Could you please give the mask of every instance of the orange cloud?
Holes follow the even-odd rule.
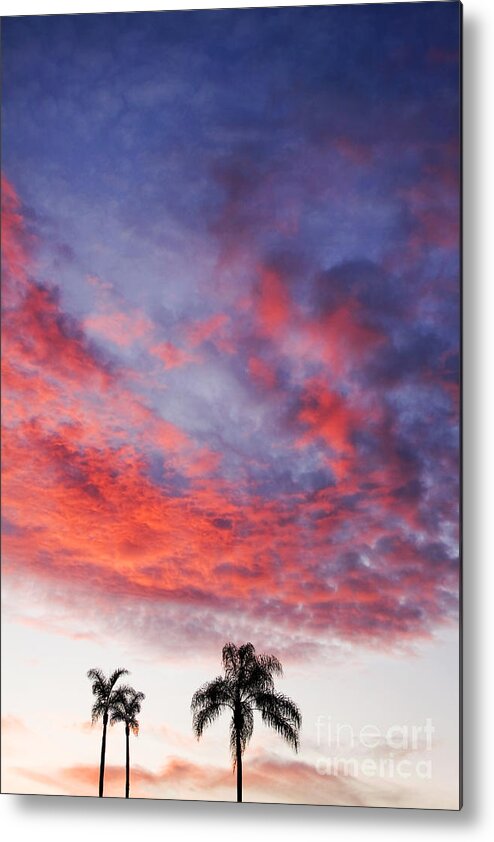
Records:
[[[296,803],[370,806],[379,801],[379,793],[375,787],[360,783],[350,776],[324,775],[319,774],[315,765],[301,761],[289,761],[263,754],[246,756],[244,771],[244,800],[272,803]],[[137,765],[131,769],[131,796],[145,798],[169,798],[178,797],[188,799],[235,800],[235,780],[230,766],[221,767],[208,764],[200,765],[182,757],[171,757],[164,767],[155,772]],[[98,769],[96,765],[77,765],[49,772],[42,772],[20,768],[14,771],[37,784],[38,788],[33,791],[74,795],[95,795],[97,791]],[[125,767],[107,765],[105,772],[105,795],[116,797],[124,795]],[[398,798],[398,792],[387,792],[387,798]]]

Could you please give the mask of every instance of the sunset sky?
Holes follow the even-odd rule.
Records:
[[[131,794],[137,797],[235,799],[226,718],[195,741],[188,707],[194,689],[219,673],[221,648],[229,640],[278,655],[286,671],[278,686],[299,704],[304,719],[298,756],[259,721],[245,757],[244,800],[453,808],[458,806],[459,62],[459,3],[432,3],[225,11],[6,18],[2,21],[3,536],[2,791],[96,795],[100,726],[90,727],[91,692],[86,669],[126,666],[135,687],[145,692],[139,738],[133,739]],[[362,727],[422,726],[429,718],[435,727],[433,746],[334,746],[320,722]],[[410,776],[320,774],[333,756],[406,759]],[[123,795],[124,729],[115,726],[109,735],[106,793]],[[432,776],[421,777],[418,763],[432,760]]]

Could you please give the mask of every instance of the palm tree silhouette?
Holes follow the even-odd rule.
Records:
[[[288,697],[274,690],[273,675],[283,675],[281,663],[275,656],[263,654],[257,655],[253,644],[247,643],[237,648],[233,643],[227,643],[222,649],[222,659],[224,674],[205,684],[197,690],[192,699],[193,731],[199,740],[205,728],[214,722],[225,708],[233,711],[230,726],[230,747],[237,776],[237,801],[242,802],[242,756],[253,732],[254,711],[260,711],[263,722],[276,730],[297,752],[299,744],[299,731],[301,724],[301,713],[296,704]]]
[[[99,779],[99,797],[103,797],[104,776],[106,745],[106,737],[109,714],[115,699],[115,685],[122,676],[128,674],[128,670],[121,668],[115,670],[107,680],[101,669],[93,668],[88,671],[87,676],[92,682],[92,690],[93,694],[96,698],[92,708],[92,724],[102,718],[103,724]]]
[[[130,786],[130,731],[137,736],[139,729],[139,723],[137,717],[141,710],[141,704],[145,697],[144,693],[136,691],[132,688],[127,686],[123,686],[117,689],[113,703],[110,719],[111,726],[122,721],[125,725],[126,749],[126,773],[125,798],[129,798]]]

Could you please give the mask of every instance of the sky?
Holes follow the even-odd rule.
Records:
[[[90,725],[89,667],[128,667],[133,685],[146,693],[139,736],[132,741],[134,797],[235,799],[225,720],[212,727],[198,744],[192,734],[189,701],[198,686],[219,673],[222,644],[248,642],[282,659],[285,675],[279,686],[299,704],[304,719],[298,755],[259,722],[245,757],[244,800],[449,808],[458,807],[459,151],[459,3],[430,2],[411,4],[3,18],[2,189],[2,491],[3,648],[2,673],[2,791],[96,795],[100,729]],[[109,735],[106,793],[123,795],[124,738],[116,726]],[[432,745],[408,737],[430,719],[435,730]],[[380,730],[373,746],[354,736],[365,725]],[[355,761],[348,774],[330,764],[342,757]]]

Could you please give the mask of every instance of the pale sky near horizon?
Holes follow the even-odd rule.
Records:
[[[304,719],[298,756],[258,722],[245,758],[244,800],[448,808],[458,807],[459,181],[459,3],[7,18],[3,20],[2,187],[3,383],[2,518],[2,784],[4,791],[96,795],[100,727],[88,727],[91,698],[87,669],[128,667],[134,686],[145,692],[141,732],[132,743],[134,797],[235,799],[225,718],[196,742],[191,732],[190,699],[197,686],[219,673],[222,644],[250,642],[280,658],[286,671],[278,686],[299,704]],[[122,795],[124,744],[122,729],[113,728],[108,743],[106,794]],[[380,729],[376,746],[326,744],[327,721],[345,730]],[[405,744],[412,727],[434,726],[432,747]],[[405,742],[391,748],[384,735],[394,726]],[[350,774],[329,767],[336,760],[350,762]]]
[[[423,807],[449,809],[457,807],[458,710],[457,637],[450,631],[435,642],[422,645],[413,657],[353,651],[316,671],[313,664],[288,663],[278,688],[297,700],[304,713],[300,753],[296,755],[257,720],[253,739],[245,755],[246,800]],[[226,713],[198,743],[192,733],[189,703],[197,686],[220,672],[220,658],[150,657],[128,642],[75,640],[28,625],[6,621],[3,628],[4,644],[2,656],[3,791],[95,795],[102,725],[90,726],[91,691],[85,671],[89,663],[108,671],[116,665],[128,665],[130,683],[146,692],[139,737],[132,739],[131,753],[136,779],[131,778],[133,797],[235,800],[235,783],[229,755]],[[106,795],[122,795],[124,783],[124,729],[114,726],[108,736],[107,761],[110,771]],[[270,763],[277,759],[284,764],[301,764],[288,769],[288,785],[271,787],[264,777],[270,774]],[[434,728],[430,750],[426,744],[424,728],[429,718]],[[207,769],[204,778],[196,775],[188,765]],[[39,700],[33,706],[32,687],[39,687]],[[413,727],[421,729],[414,749]],[[361,764],[369,759],[377,765],[367,768]],[[331,775],[336,763],[340,781]],[[407,760],[401,771],[396,767],[402,758]],[[379,733],[383,745],[373,748]],[[140,770],[145,769],[152,777],[141,777]],[[360,737],[364,726],[373,729]],[[184,765],[177,779],[175,768]],[[251,769],[254,785],[248,788]]]

